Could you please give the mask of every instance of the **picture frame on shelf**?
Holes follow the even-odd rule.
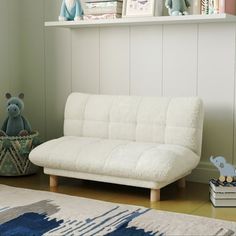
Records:
[[[123,8],[122,17],[144,17],[153,16],[155,15],[156,5],[156,0],[124,0],[123,3]]]

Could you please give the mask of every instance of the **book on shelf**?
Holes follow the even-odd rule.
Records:
[[[115,13],[122,13],[122,4],[124,4],[120,1],[111,1],[109,2],[96,2],[90,3],[92,2],[85,3],[84,10],[85,14],[98,14]]]
[[[209,14],[209,0],[201,0],[201,14],[205,15]]]
[[[236,1],[234,0],[219,0],[219,13],[225,13],[235,15],[236,13]]]
[[[210,195],[210,199],[212,203],[215,207],[236,207],[236,199],[216,199],[211,196]]]
[[[234,0],[201,0],[201,14],[218,14],[223,13],[235,15],[236,13],[236,1]]]
[[[84,3],[92,3],[105,2],[115,2],[120,1],[118,2],[123,2],[123,0],[84,0]]]
[[[93,20],[108,19],[114,19],[121,18],[121,14],[118,14],[115,13],[111,14],[106,14],[92,15],[94,14],[90,15],[91,14],[87,15],[84,15],[83,19],[86,20]]]
[[[100,8],[94,8],[92,9],[84,9],[84,14],[87,15],[92,15],[107,14],[121,14],[122,12],[122,8],[115,9],[111,8],[102,9]]]
[[[84,2],[84,18],[85,20],[92,19],[111,19],[118,18],[121,16],[122,12],[123,1],[119,0],[109,0],[111,1],[105,0],[98,0],[100,1],[92,0],[88,0]]]
[[[122,7],[123,2],[121,1],[108,1],[106,2],[86,2],[85,4],[85,8],[90,8],[88,9],[95,8],[101,8],[114,7],[112,8]]]
[[[164,14],[164,7],[165,9],[164,5],[164,1],[156,1],[155,4],[154,15],[157,16],[163,16]]]
[[[197,15],[201,13],[201,1],[197,0],[192,0],[191,2],[190,11],[189,9],[189,14],[193,15]]]

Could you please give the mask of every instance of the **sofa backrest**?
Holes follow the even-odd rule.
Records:
[[[140,142],[151,142],[161,144],[174,144],[183,146],[190,149],[200,156],[201,152],[203,121],[203,105],[201,99],[196,97],[182,98],[149,97],[127,96],[96,95],[77,93],[73,93],[68,97],[65,109],[64,132],[64,136],[75,136],[94,137],[110,139],[128,140]]]

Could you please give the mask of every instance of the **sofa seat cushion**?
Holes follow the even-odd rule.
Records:
[[[192,151],[182,146],[176,145],[149,143],[144,143],[120,140],[114,140],[94,138],[70,136],[67,136],[49,141],[35,148],[30,154],[30,159],[34,164],[48,168],[96,174],[143,180],[149,181],[166,182],[172,181],[195,168],[199,161],[199,157]]]

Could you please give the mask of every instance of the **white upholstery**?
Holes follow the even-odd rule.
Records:
[[[31,160],[38,165],[53,169],[61,169],[80,172],[114,176],[142,180],[161,182],[169,181],[195,168],[199,161],[199,157],[192,151],[184,147],[177,145],[168,145],[164,144],[159,145],[154,143],[143,143],[127,141],[90,138],[67,136],[46,143],[33,150],[31,154]]]
[[[65,173],[68,171],[70,177],[76,177],[78,172],[80,177],[84,175],[105,176],[108,183],[110,180],[106,177],[110,175],[112,179],[126,179],[126,183],[137,180],[137,186],[143,186],[143,183],[149,183],[153,186],[156,183],[170,183],[190,172],[196,167],[200,159],[202,135],[203,117],[203,106],[200,98],[166,98],[122,96],[92,95],[86,94],[74,93],[69,96],[67,101],[65,110],[64,137],[46,142],[33,150],[30,154],[30,160],[37,165],[44,167],[48,174]]]
[[[117,139],[144,142],[153,142],[163,144],[174,144],[183,146],[192,150],[199,155],[201,151],[202,130],[203,110],[202,101],[198,98],[168,98],[146,97],[123,96],[93,95],[76,93],[72,93],[69,97],[67,101],[65,112],[64,136],[74,136],[93,137],[111,139]]]

